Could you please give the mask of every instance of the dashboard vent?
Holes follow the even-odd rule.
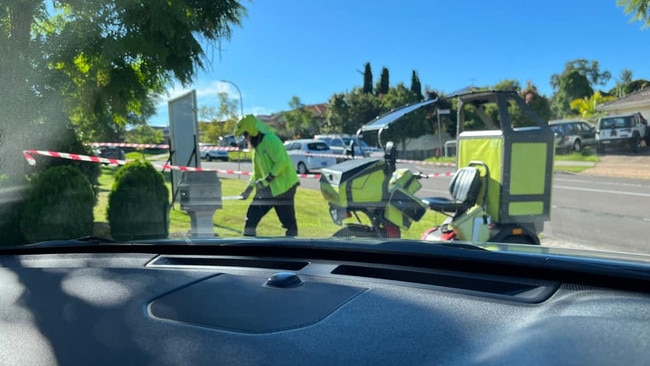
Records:
[[[515,301],[530,303],[538,303],[546,300],[558,289],[559,283],[550,282],[543,284],[534,284],[512,281],[499,280],[491,278],[482,278],[478,276],[465,276],[461,274],[437,273],[413,270],[351,265],[340,265],[331,272],[333,274],[404,282],[427,285],[437,286],[476,293],[493,295],[495,297]]]
[[[297,271],[305,267],[310,263],[303,261],[295,261],[276,259],[261,259],[249,258],[227,257],[176,256],[160,256],[153,260],[148,266],[153,267],[240,267],[284,270]]]

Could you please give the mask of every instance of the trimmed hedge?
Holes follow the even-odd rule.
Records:
[[[95,195],[89,180],[79,169],[71,166],[57,166],[49,169],[35,176],[31,182],[31,187],[20,218],[20,230],[28,242],[37,242],[47,240],[72,239],[92,235],[94,218],[93,209],[95,202]]]
[[[169,231],[169,192],[165,184],[163,175],[154,168],[149,162],[141,161],[133,161],[120,168],[115,175],[115,180],[109,198],[107,213],[113,239],[122,241],[167,238]]]

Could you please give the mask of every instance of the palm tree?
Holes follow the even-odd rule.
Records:
[[[600,92],[596,92],[590,97],[586,97],[579,99],[573,100],[570,104],[570,108],[580,114],[580,117],[586,120],[594,120],[598,118],[600,114],[596,109],[598,105],[602,104],[615,99],[615,97],[607,96],[603,96]]]

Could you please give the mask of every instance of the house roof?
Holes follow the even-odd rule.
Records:
[[[602,111],[606,111],[618,109],[627,107],[646,106],[650,107],[650,87],[633,92],[621,98],[601,104],[602,105],[597,106],[597,110]]]
[[[327,107],[327,103],[320,103],[318,104],[314,104],[305,106],[305,108],[313,112],[314,115],[317,116],[323,115],[326,111]]]

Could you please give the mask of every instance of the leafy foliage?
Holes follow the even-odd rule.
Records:
[[[162,143],[164,138],[163,131],[155,129],[148,125],[141,125],[136,127],[131,130],[126,132],[126,142],[132,143],[147,144],[157,144]]]
[[[373,78],[371,66],[369,62],[365,64],[364,74],[363,91],[364,95],[365,94],[373,93],[373,89],[372,82]]]
[[[417,100],[418,101],[422,101],[424,98],[422,92],[422,86],[418,75],[416,71],[414,69],[412,72],[411,84],[410,91],[416,96]]]
[[[383,134],[382,139],[387,139],[382,144],[389,140],[398,141],[402,142],[402,147],[405,151],[405,144],[408,138],[415,138],[431,132],[430,122],[426,118],[426,112],[422,109],[408,114],[400,118],[398,122],[392,124]],[[403,83],[399,83],[396,87],[390,89],[388,93],[381,99],[382,109],[386,111],[402,107],[408,104],[412,104],[419,101],[419,96],[411,90],[406,88]]]
[[[387,94],[389,90],[390,86],[389,77],[389,70],[385,67],[383,67],[380,79],[377,83],[375,92],[377,96],[381,97],[383,95]]]
[[[552,115],[550,101],[545,96],[540,94],[536,86],[529,80],[526,87],[520,93],[526,104],[540,117],[545,121],[549,121]]]
[[[199,128],[202,142],[218,144],[220,136],[232,134],[238,117],[238,106],[236,101],[230,99],[227,93],[222,92],[217,94],[219,101],[219,107],[217,108],[204,106],[199,109],[199,116],[204,121],[199,123]]]
[[[577,112],[583,119],[595,122],[602,114],[597,111],[597,106],[612,100],[616,97],[607,96],[603,96],[600,92],[596,92],[589,97],[585,97],[581,99],[573,100],[570,104],[571,109]]]
[[[552,99],[552,107],[553,115],[558,118],[563,118],[571,115],[570,102],[576,99],[579,99],[591,96],[594,92],[586,76],[582,75],[577,71],[572,71],[561,78],[560,77],[558,89]]]
[[[93,209],[95,202],[95,196],[90,183],[81,171],[71,166],[59,166],[47,170],[33,179],[27,201],[21,215],[20,224],[21,231],[28,242],[35,242],[47,240],[70,239],[91,235],[93,230]]]
[[[168,189],[165,185],[163,176],[149,162],[141,161],[133,161],[120,168],[115,175],[115,181],[110,194],[107,210],[107,216],[110,224],[112,237],[117,240],[130,240],[164,238],[168,237],[169,217],[170,206]]]
[[[632,14],[632,21],[639,21],[643,23],[643,28],[650,26],[650,0],[617,0],[616,2],[618,6],[624,7],[625,14]]]
[[[291,137],[297,138],[303,136],[307,136],[314,135],[317,131],[318,127],[315,123],[312,111],[307,109],[298,96],[294,96],[289,103],[291,110],[283,114],[285,121],[285,127]]]

